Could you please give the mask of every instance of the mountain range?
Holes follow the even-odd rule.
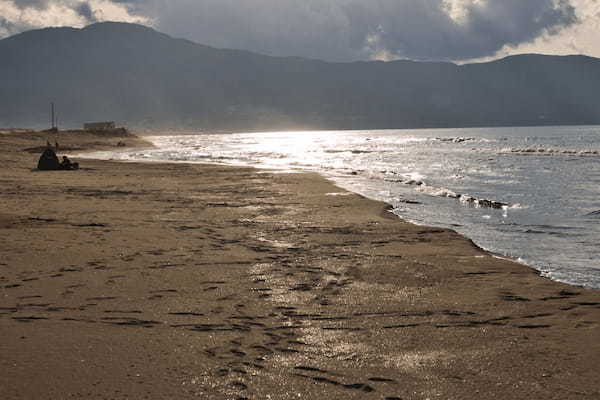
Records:
[[[260,129],[357,129],[488,126],[600,124],[600,59],[584,56],[548,56],[532,54],[513,56],[491,62],[460,65],[445,62],[381,61],[334,63],[295,57],[273,57],[240,50],[219,49],[172,37],[141,25],[108,22],[95,24],[84,28],[49,28],[25,32],[0,41],[0,127],[45,127],[50,125],[50,103],[55,102],[60,125],[76,126],[88,121],[114,120],[121,125],[144,128],[255,130]]]

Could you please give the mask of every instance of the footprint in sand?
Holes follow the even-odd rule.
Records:
[[[377,377],[373,377],[368,379],[368,380],[373,382],[390,383],[395,383],[396,381],[392,379]]]

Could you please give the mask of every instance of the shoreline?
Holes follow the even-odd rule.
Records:
[[[31,173],[36,156],[21,151],[26,143],[0,135],[3,145],[0,156],[7,168],[3,179],[7,188],[0,196],[1,251],[0,274],[1,387],[7,399],[84,397],[89,398],[131,398],[286,399],[299,398],[414,399],[439,398],[474,399],[497,397],[504,399],[591,399],[599,397],[597,364],[600,359],[600,292],[578,288],[542,277],[529,267],[493,257],[465,237],[446,229],[413,225],[385,211],[387,205],[341,188],[316,173],[275,174],[250,168],[205,164],[127,163],[81,159],[82,171]],[[75,138],[72,146],[85,146]]]
[[[389,205],[391,213],[404,222],[420,226],[427,227],[431,225],[410,220],[393,212],[394,205],[383,200],[377,199],[338,185],[333,178],[328,177],[325,173],[299,169],[295,170],[285,169],[281,170],[271,167],[264,167],[240,164],[240,165],[224,163],[200,161],[157,160],[120,160],[96,158],[90,158],[98,160],[133,163],[141,163],[190,164],[228,166],[246,168],[251,168],[261,171],[266,171],[270,173],[283,173],[279,171],[289,171],[286,173],[316,173],[342,190],[363,196],[368,199]],[[461,233],[450,227],[432,225],[441,229],[448,229],[454,232],[472,242],[474,246],[489,254],[502,260],[510,261],[528,267],[543,278],[553,281],[565,284],[578,288],[596,290],[600,290],[600,287],[595,287],[583,284],[578,284],[567,281],[554,278],[547,271],[543,271],[543,265],[536,266],[535,262],[525,262],[523,256],[513,257],[481,246],[465,233]],[[162,132],[152,132],[154,133],[136,134],[139,138],[162,136],[182,136],[199,134],[196,132],[172,132],[166,133]],[[213,131],[204,133],[217,135],[237,133],[235,131],[219,132],[221,131]],[[86,153],[75,154],[74,157],[82,155]],[[151,148],[156,148],[150,141]]]

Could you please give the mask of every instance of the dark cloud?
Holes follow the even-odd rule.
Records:
[[[385,50],[397,56],[419,59],[441,59],[460,60],[494,55],[499,50],[506,45],[514,46],[534,40],[544,33],[556,33],[563,27],[576,23],[575,9],[565,0],[557,2],[553,0],[513,0],[491,1],[470,5],[463,10],[464,17],[457,21],[450,17],[442,2],[437,0],[412,0],[408,1],[378,0],[376,6],[367,6],[358,3],[349,5],[346,9],[352,26],[363,28],[357,35],[371,38],[370,51]],[[355,43],[356,49],[360,43]]]
[[[147,16],[149,7],[150,9],[154,8],[153,6],[154,0],[112,0],[112,2],[121,5],[125,6],[131,14],[142,16]]]
[[[13,22],[8,20],[4,17],[0,17],[0,33],[4,33],[11,34],[19,32],[21,29],[21,27]]]
[[[384,53],[396,58],[407,58],[423,60],[460,60],[491,56],[506,45],[513,46],[532,41],[544,34],[553,34],[577,22],[574,8],[568,0],[486,0],[463,7],[463,19],[457,21],[449,15],[447,2],[443,0],[333,0],[180,0],[174,2],[163,0],[118,0],[136,12],[153,18],[159,30],[214,46],[240,48],[276,55],[295,55],[341,61],[372,58]]]
[[[89,4],[85,2],[83,2],[76,6],[75,11],[88,22],[91,23],[97,22],[98,20],[94,12]]]
[[[52,0],[15,0],[14,3],[15,6],[21,9],[29,8],[33,8],[42,10],[43,9],[47,9],[51,1]]]
[[[575,11],[569,0],[483,0],[463,6],[461,19],[453,19],[448,12],[448,0],[175,0],[111,0],[126,7],[131,14],[151,18],[156,28],[167,33],[217,47],[238,48],[274,55],[290,55],[341,61],[374,58],[381,55],[420,60],[462,60],[492,56],[505,46],[515,46],[532,41],[545,34],[556,35],[563,28],[577,23]],[[90,22],[96,21],[88,0],[77,4],[76,11]],[[12,0],[21,7],[45,8],[49,0]]]

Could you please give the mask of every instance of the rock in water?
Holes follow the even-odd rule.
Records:
[[[53,149],[48,147],[44,151],[40,157],[38,164],[38,170],[60,170],[61,166],[57,156]]]

